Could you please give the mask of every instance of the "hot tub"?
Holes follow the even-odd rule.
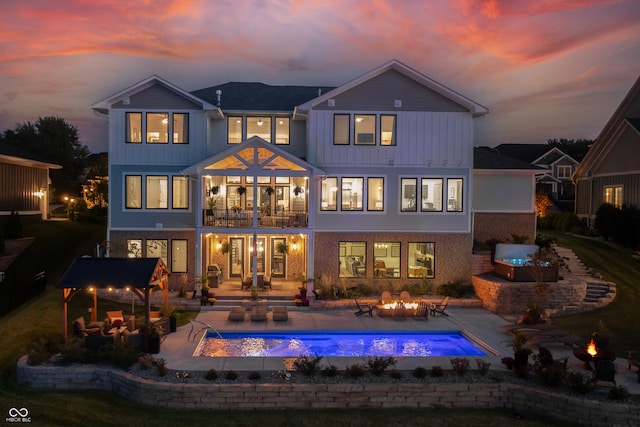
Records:
[[[497,244],[496,249],[494,263],[494,273],[498,276],[514,282],[535,282],[540,278],[547,282],[558,282],[558,271],[557,266],[551,263],[546,263],[539,266],[534,266],[532,260],[533,255],[539,252],[540,248],[535,245]],[[539,274],[541,277],[536,278]]]

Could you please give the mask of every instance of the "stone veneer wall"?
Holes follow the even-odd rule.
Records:
[[[485,242],[492,239],[496,239],[502,242],[508,242],[512,241],[512,234],[529,237],[528,244],[535,243],[536,223],[535,213],[515,213],[483,212],[474,214],[474,240],[478,242]]]
[[[358,383],[320,384],[196,384],[161,382],[140,378],[125,372],[96,366],[29,366],[26,362],[27,357],[23,356],[18,363],[18,383],[36,388],[57,389],[94,389],[114,392],[132,402],[153,407],[189,409],[222,409],[226,410],[335,408],[339,409],[364,408],[490,408],[516,409],[524,413],[530,413],[567,421],[580,425],[603,426],[634,426],[640,418],[640,407],[632,404],[593,400],[583,397],[509,383],[383,383],[365,384]]]
[[[489,273],[472,276],[472,282],[475,293],[482,301],[482,307],[497,314],[523,314],[528,303],[540,301],[535,290],[536,282],[511,282]],[[578,301],[582,301],[586,295],[587,289],[586,282],[576,279],[568,279],[550,283],[550,290],[539,303],[546,309],[559,309],[569,305],[573,305]]]
[[[468,283],[468,279],[471,275],[471,250],[472,242],[470,234],[398,233],[377,233],[373,232],[333,233],[317,232],[314,237],[315,266],[314,266],[315,276],[322,275],[338,279],[339,269],[339,243],[343,241],[366,242],[366,277],[360,278],[348,278],[342,279],[347,286],[356,285],[363,282],[383,284],[384,283],[401,284],[422,283],[420,278],[408,278],[408,264],[407,243],[412,242],[435,242],[435,276],[433,280],[435,285],[445,284],[451,281],[462,280]],[[374,278],[374,242],[401,242],[400,267],[400,278]]]
[[[187,241],[187,247],[195,246],[193,244],[195,240],[195,231],[191,230],[182,231],[180,230],[166,230],[159,229],[151,231],[111,231],[110,236],[110,244],[109,255],[113,257],[127,257],[127,246],[126,241],[129,239],[142,239],[143,243],[142,254],[146,256],[146,239],[163,240],[167,240],[167,258],[165,261],[170,271],[171,247],[171,240],[181,239]],[[187,289],[192,289],[195,282],[195,276],[200,273],[195,273],[195,255],[188,253],[187,260]],[[174,273],[169,275],[169,289],[179,289],[183,280],[182,273]]]

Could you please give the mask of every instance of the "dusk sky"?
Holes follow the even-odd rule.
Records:
[[[490,114],[476,121],[476,145],[494,146],[501,143],[544,143],[551,138],[595,138],[640,74],[640,0],[318,0],[147,0],[133,1],[111,0],[2,0],[0,7],[0,132],[45,116],[59,116],[78,128],[81,142],[93,152],[107,151],[107,123],[92,112],[90,105],[155,74],[188,91],[233,81],[258,81],[270,84],[339,86],[395,58],[490,109]]]

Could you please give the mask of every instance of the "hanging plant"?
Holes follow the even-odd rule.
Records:
[[[264,187],[264,192],[270,196],[274,193],[275,189],[273,187],[269,186],[268,187]]]
[[[230,249],[230,245],[229,242],[225,242],[221,244],[220,250],[222,254],[224,254],[228,253]]]
[[[246,187],[242,186],[238,186],[236,190],[237,194],[240,196],[244,195],[246,192]]]
[[[276,244],[276,252],[282,254],[288,254],[289,246],[286,242],[280,242]]]
[[[293,190],[294,194],[297,196],[304,191],[303,190],[300,186],[295,186]]]
[[[214,196],[218,194],[220,189],[219,185],[215,185],[210,188],[210,193],[213,197]]]

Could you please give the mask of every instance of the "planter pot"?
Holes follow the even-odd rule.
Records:
[[[526,377],[528,373],[528,360],[530,353],[531,355],[531,350],[527,349],[520,350],[516,350],[514,353],[514,357],[513,368],[517,376],[522,377]]]
[[[158,354],[160,351],[160,336],[158,335],[150,335],[146,337],[145,348],[145,352],[152,354]]]
[[[174,316],[170,316],[169,318],[170,328],[170,332],[176,332],[177,328],[177,318]]]

